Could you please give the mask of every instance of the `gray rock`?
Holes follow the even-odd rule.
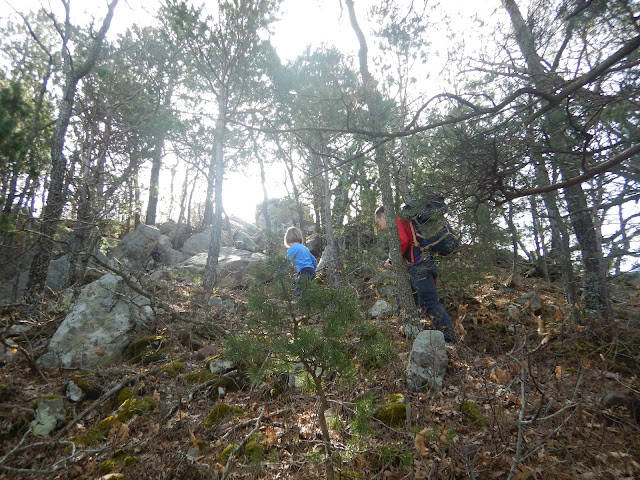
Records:
[[[224,288],[230,288],[247,285],[250,271],[266,258],[265,254],[257,253],[253,253],[229,247],[221,247],[218,262],[218,286]],[[189,258],[184,262],[175,267],[192,273],[200,275],[204,274],[208,253],[200,253]]]
[[[428,388],[432,390],[441,390],[448,362],[446,347],[443,332],[436,330],[424,330],[415,339],[409,358],[407,370],[407,385],[409,390],[417,392],[424,388]]]
[[[621,274],[616,280],[627,286],[636,287],[636,288],[640,287],[640,271],[630,271]]]
[[[77,402],[82,401],[85,397],[83,390],[72,380],[67,383],[66,387],[65,392],[67,399],[73,402]]]
[[[375,302],[375,303],[371,309],[370,314],[372,318],[377,318],[378,316],[390,313],[393,311],[393,306],[384,300],[380,299]]]
[[[36,411],[36,418],[30,423],[30,427],[34,435],[43,437],[52,433],[54,429],[63,425],[66,419],[66,411],[61,397],[55,397],[53,398],[45,398],[39,402]]]
[[[540,297],[538,293],[534,291],[532,291],[523,295],[515,301],[522,306],[528,306],[535,314],[539,314],[542,310],[542,305]]]
[[[231,361],[227,360],[215,359],[209,363],[208,367],[211,373],[221,375],[233,371],[236,367]]]
[[[239,230],[234,232],[233,237],[233,246],[238,249],[247,251],[252,252],[259,252],[262,250],[251,237],[244,231]]]
[[[144,224],[140,224],[134,231],[128,233],[119,243],[115,248],[111,249],[108,256],[112,258],[114,257],[123,260],[128,260],[134,267],[141,267],[145,265],[160,240],[161,233],[158,228]]]
[[[6,338],[4,344],[0,344],[0,364],[4,364],[11,363],[19,359],[20,355],[17,350],[18,346],[11,338]]]
[[[51,368],[59,367],[70,368],[91,368],[96,366],[109,364],[121,357],[123,351],[132,340],[136,329],[144,325],[153,315],[147,299],[134,293],[126,286],[121,278],[111,274],[107,274],[100,279],[84,287],[60,326],[51,339],[46,353],[37,360],[40,367]]]
[[[159,239],[159,240],[152,255],[157,257],[157,261],[162,264],[170,266],[178,264],[185,260],[186,254],[177,250],[172,247],[172,242],[171,238],[163,234]]]
[[[188,255],[195,255],[208,252],[211,239],[211,228],[209,228],[204,231],[196,233],[187,239],[184,243],[182,247],[182,252]]]

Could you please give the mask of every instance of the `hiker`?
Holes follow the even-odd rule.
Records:
[[[308,248],[302,244],[303,238],[301,230],[296,227],[289,227],[286,232],[284,238],[284,243],[288,248],[286,257],[292,261],[297,271],[296,287],[295,292],[298,297],[300,294],[299,284],[301,280],[309,281],[315,277],[317,262],[316,258],[312,255]]]
[[[436,289],[437,266],[428,251],[423,252],[418,245],[415,245],[411,221],[396,217],[401,246],[401,250],[411,278],[412,293],[420,309],[433,320],[434,328],[442,331],[446,342],[455,343],[459,341],[447,312],[439,300]],[[387,222],[384,207],[380,206],[375,213],[375,222],[379,230],[383,231],[387,229]],[[384,267],[391,270],[391,259],[387,259]]]

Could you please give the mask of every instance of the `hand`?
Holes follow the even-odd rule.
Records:
[[[384,268],[387,270],[391,270],[393,268],[390,260],[388,259],[387,259],[384,264]]]

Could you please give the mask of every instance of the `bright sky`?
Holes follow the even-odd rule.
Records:
[[[281,9],[281,21],[275,25],[272,41],[283,61],[294,60],[310,44],[314,47],[324,44],[339,46],[347,55],[357,56],[358,44],[350,24],[346,7],[341,11],[341,0],[284,0]],[[250,222],[254,221],[255,205],[261,202],[263,197],[258,168],[240,173],[230,173],[223,188],[225,209],[229,214],[233,213]],[[159,0],[120,0],[113,19],[110,36],[125,31],[132,23],[148,23],[160,6]],[[471,16],[479,11],[485,14],[499,5],[499,0],[445,0],[442,6],[458,19]],[[86,17],[94,16],[97,23],[101,22],[106,8],[107,0],[71,0],[71,11],[76,23],[87,23]],[[0,0],[0,17],[4,18],[14,9],[24,12],[42,5],[61,12],[61,2],[57,0]],[[284,172],[271,170],[267,175],[269,195],[273,197],[282,196],[287,193],[283,184]],[[367,16],[365,11],[371,4],[371,0],[356,0],[355,4],[360,24],[368,40],[372,43],[371,34],[367,27]],[[168,182],[169,172],[163,172],[161,180]],[[168,205],[168,198],[161,198],[161,204]],[[413,0],[420,5],[422,0]],[[168,192],[168,187],[160,190]]]

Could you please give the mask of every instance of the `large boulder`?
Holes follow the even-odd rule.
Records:
[[[155,263],[158,263],[170,266],[178,264],[185,260],[187,256],[186,254],[173,248],[171,238],[162,234],[152,254]]]
[[[128,233],[119,243],[119,244],[110,251],[108,256],[123,260],[138,268],[145,266],[151,257],[152,252],[154,251],[162,235],[159,229],[153,226],[143,224],[139,224],[137,228],[133,231]]]
[[[240,286],[246,286],[249,279],[249,272],[267,257],[263,254],[259,253],[254,253],[230,247],[221,247],[218,262],[218,286],[225,288],[232,288]],[[204,274],[208,253],[200,253],[189,258],[184,262],[174,267],[177,269],[183,269],[195,274],[201,275]]]
[[[120,358],[123,351],[133,339],[136,329],[144,325],[153,315],[147,299],[136,294],[129,289],[121,278],[112,274],[106,274],[98,280],[84,287],[60,326],[51,339],[46,353],[38,359],[39,366],[47,368],[91,368],[101,365],[107,365]]]
[[[36,436],[44,437],[49,435],[57,428],[63,425],[66,421],[67,413],[64,407],[62,396],[52,396],[42,399],[38,404],[35,414],[35,419],[30,424],[31,431]]]
[[[195,233],[188,238],[184,243],[182,247],[182,252],[190,256],[208,252],[211,239],[211,226],[203,231]]]
[[[192,234],[192,228],[188,225],[181,223],[179,224],[172,220],[168,220],[168,221],[158,225],[160,232],[171,239],[172,247],[177,250],[180,250],[186,240]]]
[[[414,342],[409,358],[407,370],[407,385],[410,390],[416,392],[425,388],[436,391],[442,388],[444,376],[447,368],[448,360],[443,331],[435,330],[424,330],[418,334]]]

